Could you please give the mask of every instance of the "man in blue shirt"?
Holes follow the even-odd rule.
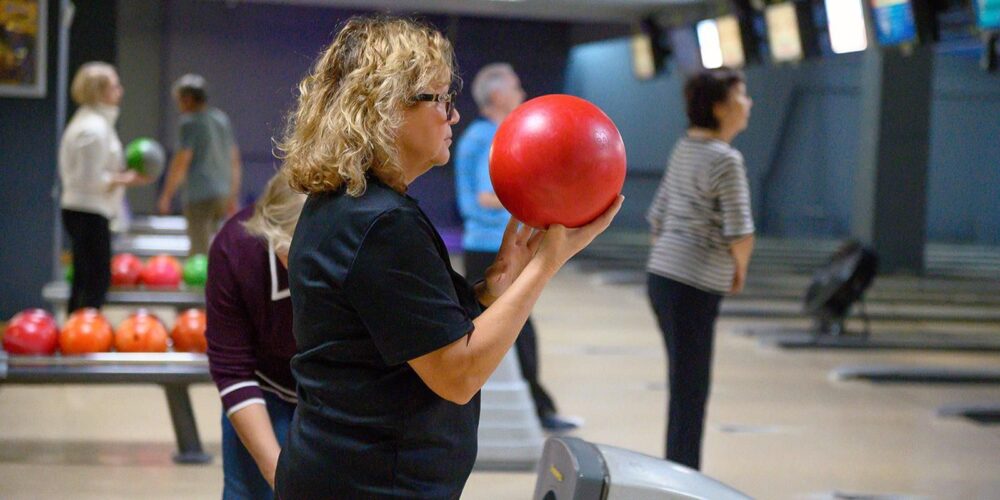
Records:
[[[471,284],[483,278],[486,270],[496,258],[510,214],[505,210],[494,192],[489,174],[489,152],[495,134],[501,121],[524,101],[525,93],[513,68],[507,63],[495,63],[482,67],[472,82],[472,94],[482,115],[469,125],[458,142],[455,161],[458,205],[464,222],[463,242],[466,277]],[[522,374],[529,386],[543,428],[550,431],[566,431],[578,427],[579,423],[558,415],[553,401],[538,379],[538,364],[536,334],[530,317],[517,339],[516,346]]]

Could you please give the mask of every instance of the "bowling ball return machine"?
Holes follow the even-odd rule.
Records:
[[[547,439],[537,469],[537,480],[533,500],[664,500],[685,499],[746,500],[750,497],[720,482],[689,468],[671,462],[613,446],[591,443],[577,438],[561,437]]]

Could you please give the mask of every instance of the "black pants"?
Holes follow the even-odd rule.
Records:
[[[666,437],[666,458],[695,469],[699,469],[705,414],[710,385],[714,330],[722,296],[706,292],[682,283],[650,273],[648,277],[648,295],[663,337],[667,353],[669,398]]]
[[[111,252],[109,221],[106,217],[93,213],[62,209],[61,213],[64,226],[70,238],[73,260],[74,276],[69,300],[67,304],[67,314],[85,307],[100,308],[104,305],[106,295],[111,282],[110,266]]]
[[[530,316],[515,342],[515,347],[518,357],[522,375],[529,386],[539,417],[552,415],[557,412],[554,402],[550,396],[540,383],[538,378],[539,368],[536,333]],[[472,285],[483,278],[487,268],[495,261],[497,253],[485,252],[465,251],[464,255],[466,278]]]

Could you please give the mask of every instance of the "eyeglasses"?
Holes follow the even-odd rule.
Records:
[[[448,120],[452,120],[454,116],[453,114],[455,110],[455,101],[457,93],[453,91],[445,94],[418,94],[412,98],[414,102],[431,102],[444,103],[446,116]]]

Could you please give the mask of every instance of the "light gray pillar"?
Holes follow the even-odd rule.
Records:
[[[124,144],[138,137],[150,137],[162,141],[160,127],[162,110],[161,93],[164,84],[162,75],[163,3],[159,0],[119,1],[118,6],[118,64],[122,82],[126,89],[123,98],[118,126],[119,134]],[[127,196],[132,213],[154,214],[158,186],[154,184],[149,186],[127,189]],[[169,150],[171,145],[163,144]]]

